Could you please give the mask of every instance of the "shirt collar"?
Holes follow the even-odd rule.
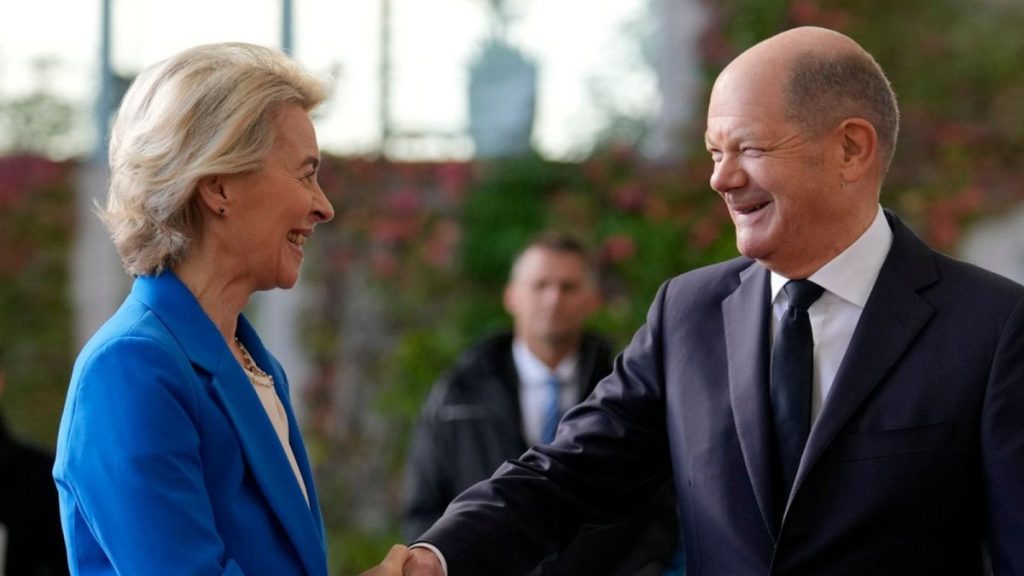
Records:
[[[546,386],[547,379],[552,373],[564,384],[572,382],[574,378],[578,359],[578,353],[570,354],[557,365],[553,371],[542,361],[534,355],[525,342],[518,338],[513,341],[512,347],[513,357],[521,383],[528,386]]]
[[[891,246],[893,235],[880,205],[873,222],[863,234],[850,246],[811,275],[809,279],[842,299],[860,307],[864,307]],[[774,302],[782,287],[790,280],[772,271],[771,278],[772,301]]]

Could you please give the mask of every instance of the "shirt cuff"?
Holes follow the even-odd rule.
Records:
[[[423,548],[428,550],[435,554],[435,555],[439,560],[443,570],[443,575],[448,576],[447,564],[444,556],[438,548],[431,544],[424,542],[418,542],[413,544],[409,547],[410,549],[419,548]]]

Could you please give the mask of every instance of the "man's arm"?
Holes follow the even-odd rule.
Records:
[[[410,558],[405,562],[403,576],[448,576],[439,557],[434,551],[427,548],[419,547],[414,547],[410,549]]]
[[[1022,300],[1008,319],[998,345],[989,380],[981,426],[982,461],[989,521],[989,534],[993,573],[998,576],[1024,573],[1024,503],[1024,427],[1024,321],[1024,300]]]

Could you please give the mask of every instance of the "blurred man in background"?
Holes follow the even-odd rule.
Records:
[[[490,476],[502,462],[520,456],[530,445],[550,443],[562,413],[587,397],[598,381],[611,371],[612,351],[606,340],[586,330],[584,324],[600,304],[595,268],[584,246],[570,236],[546,232],[535,239],[515,258],[504,294],[503,304],[513,320],[513,330],[487,338],[464,353],[455,366],[437,381],[428,399],[417,428],[407,467],[403,527],[406,538],[412,541],[440,517],[451,500],[469,486]],[[664,573],[676,547],[678,530],[673,501],[666,485],[662,495],[627,521],[603,529],[584,529],[573,541],[562,543],[559,554],[549,557],[533,572],[537,575],[656,575]]]

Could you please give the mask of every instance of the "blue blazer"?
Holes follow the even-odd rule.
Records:
[[[138,277],[126,301],[84,347],[75,365],[59,431],[54,476],[58,487],[64,535],[72,574],[217,575],[221,574],[326,576],[327,566],[323,525],[308,458],[290,403],[286,379],[280,364],[266,351],[249,322],[240,315],[237,334],[258,365],[271,374],[288,419],[290,442],[310,499],[307,504],[274,429],[251,384],[221,336],[189,290],[169,271],[155,277]]]
[[[773,507],[769,382],[769,272],[756,262],[742,258],[689,272],[668,281],[656,296],[646,323],[588,400],[566,414],[552,445],[536,447],[459,496],[422,540],[435,544],[446,556],[450,576],[520,574],[583,523],[624,514],[649,498],[653,487],[671,475],[677,491],[687,575],[712,576],[784,575],[887,576],[938,574],[982,576],[987,562],[996,576],[1024,574],[1024,286],[931,250],[894,216],[887,213],[894,240],[806,446],[789,499],[781,511]]]

